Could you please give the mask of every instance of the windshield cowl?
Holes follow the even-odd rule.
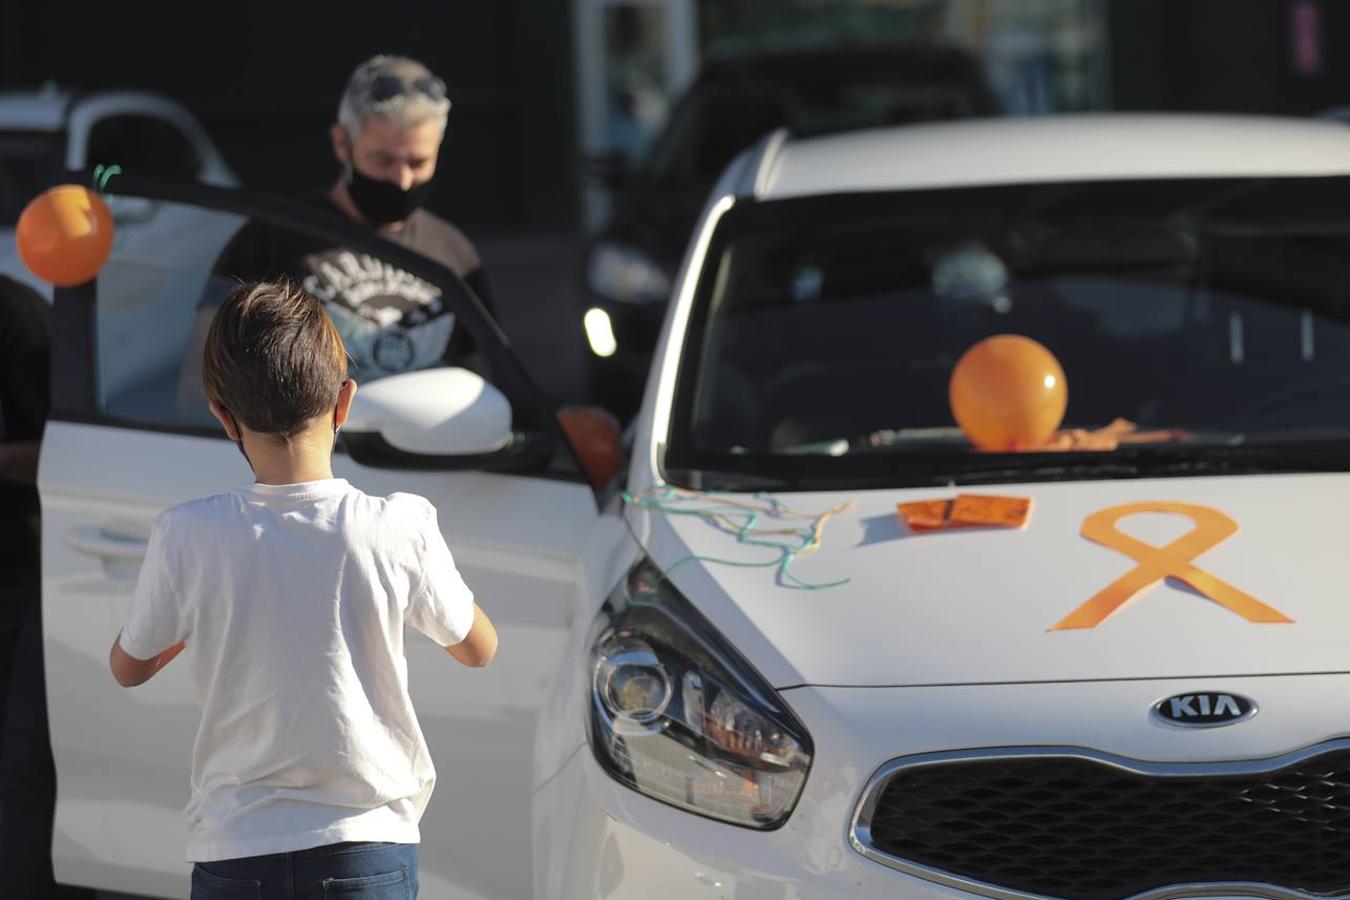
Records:
[[[909,453],[870,458],[868,466],[831,467],[831,459],[796,457],[771,478],[755,470],[754,464],[732,456],[715,460],[719,465],[708,467],[666,466],[665,479],[673,485],[707,491],[786,491],[921,487],[1085,480],[1350,471],[1350,441],[1281,445],[1229,447],[1139,448],[1113,453],[1033,453],[972,455],[955,464],[949,454]]]

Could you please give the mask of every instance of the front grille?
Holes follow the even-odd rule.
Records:
[[[1035,895],[1073,900],[1117,900],[1170,885],[1208,883],[1259,883],[1322,896],[1350,891],[1350,749],[1340,742],[1335,748],[1262,763],[1217,765],[1195,774],[1196,766],[1158,766],[1030,752],[908,764],[901,760],[877,779],[861,805],[856,836],[869,851],[968,880]]]

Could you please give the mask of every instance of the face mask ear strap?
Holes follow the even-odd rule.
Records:
[[[338,413],[337,406],[336,403],[333,412],[333,432],[336,439],[341,427],[337,420],[337,415]],[[340,403],[341,392],[351,380],[350,378],[344,378],[339,387],[339,401]]]
[[[242,437],[242,431],[234,414],[230,410],[225,409],[226,414],[228,415],[238,437],[234,440],[239,451],[251,469],[255,471],[245,449]]]

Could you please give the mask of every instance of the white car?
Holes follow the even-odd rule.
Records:
[[[36,279],[21,263],[13,236],[19,214],[31,199],[60,179],[63,171],[88,171],[99,165],[117,165],[135,175],[189,179],[220,186],[235,186],[239,181],[199,122],[186,108],[164,96],[140,91],[73,92],[50,84],[38,90],[0,90],[0,272],[25,282],[50,297],[50,287]],[[232,233],[240,220],[190,209],[172,210],[138,198],[114,198],[109,206],[119,228],[122,255],[179,259],[218,250],[220,235]]]
[[[456,668],[427,640],[410,646],[411,689],[441,777],[422,826],[422,896],[440,898],[1034,898],[1328,897],[1350,892],[1350,564],[1342,512],[1350,501],[1350,134],[1337,123],[1213,117],[1089,116],[884,129],[802,141],[775,135],[733,163],[710,199],[678,276],[621,485],[592,492],[547,408],[490,322],[451,274],[398,248],[252,195],[198,188],[191,197],[130,178],[114,189],[129,196],[250,215],[359,246],[438,285],[487,350],[491,385],[455,369],[398,376],[362,389],[334,468],[368,492],[413,491],[432,499],[467,580],[501,629],[499,659],[483,672]],[[56,406],[41,460],[47,686],[59,788],[54,853],[59,881],[156,896],[187,896],[183,809],[196,711],[186,665],[128,693],[109,677],[105,655],[126,611],[152,516],[169,505],[236,486],[248,471],[221,434],[187,426],[159,386],[177,373],[119,366],[168,332],[185,340],[200,278],[155,283],[131,309],[89,313],[90,288],[57,292]],[[947,393],[954,362],[974,343],[1003,332],[1031,336],[1058,356],[1068,383],[1067,429],[1100,430],[1068,451],[976,452],[953,422]],[[927,531],[902,524],[896,505],[967,494],[1030,499],[1024,526]],[[103,335],[125,313],[160,328]],[[129,273],[115,258],[98,280],[99,294]]]

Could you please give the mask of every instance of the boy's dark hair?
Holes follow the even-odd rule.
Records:
[[[286,441],[311,420],[333,409],[339,389],[346,377],[346,354],[342,339],[320,301],[294,283],[284,280],[245,283],[230,291],[216,311],[205,344],[203,360],[203,383],[207,397],[230,412],[239,423],[256,432],[274,434]]]

